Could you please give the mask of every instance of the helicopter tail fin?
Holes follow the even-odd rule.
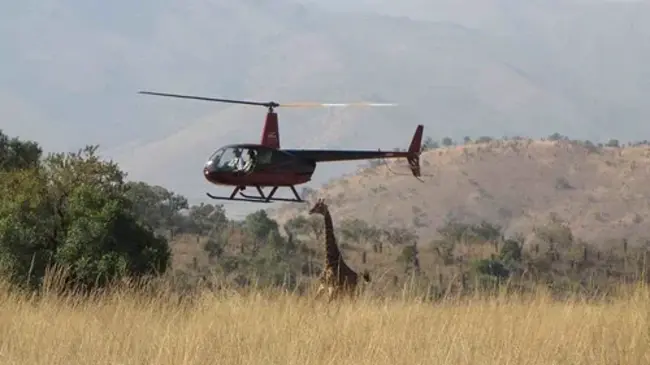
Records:
[[[267,113],[264,127],[262,133],[261,144],[267,147],[278,149],[280,148],[279,128],[278,121],[278,115],[273,110]]]
[[[423,125],[418,125],[413,136],[411,143],[408,150],[408,155],[407,159],[412,173],[415,177],[419,177],[421,175],[421,171],[419,162],[419,158],[421,151],[422,140],[423,134]]]

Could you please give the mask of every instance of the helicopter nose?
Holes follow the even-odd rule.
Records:
[[[204,176],[209,179],[210,179],[210,175],[215,171],[214,166],[208,162],[204,165],[203,170]]]
[[[204,168],[203,169],[205,174],[207,174],[216,171],[215,165],[214,165],[213,161],[208,161],[204,166]]]
[[[215,165],[210,161],[209,162],[205,164],[203,169],[204,177],[209,181],[214,183],[215,181],[217,170]]]

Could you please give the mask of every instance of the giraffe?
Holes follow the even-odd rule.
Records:
[[[319,278],[320,285],[314,298],[320,297],[327,289],[330,302],[341,294],[346,294],[351,297],[355,297],[357,288],[359,275],[346,264],[336,242],[332,220],[329,210],[323,199],[318,199],[314,206],[310,209],[309,214],[321,214],[324,218],[326,251],[325,260],[325,266],[323,271]],[[369,272],[365,271],[362,276],[366,282],[370,282]]]

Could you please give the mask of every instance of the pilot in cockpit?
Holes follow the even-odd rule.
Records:
[[[248,149],[248,158],[243,168],[245,171],[249,171],[254,168],[254,167],[256,163],[256,151],[252,149]]]
[[[234,148],[233,152],[235,156],[228,164],[231,168],[232,167],[237,170],[241,170],[245,167],[244,162],[241,156],[242,152],[240,148]]]

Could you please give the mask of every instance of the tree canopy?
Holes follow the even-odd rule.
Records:
[[[170,253],[166,239],[155,235],[152,229],[140,221],[135,213],[137,209],[129,198],[129,187],[124,181],[125,175],[114,162],[100,160],[96,153],[97,146],[88,146],[74,153],[51,153],[42,159],[41,148],[35,142],[10,139],[0,132],[0,261],[0,272],[16,284],[39,285],[47,269],[55,265],[66,268],[69,272],[70,284],[87,288],[104,285],[110,281],[127,275],[138,276],[164,272],[169,265]]]

